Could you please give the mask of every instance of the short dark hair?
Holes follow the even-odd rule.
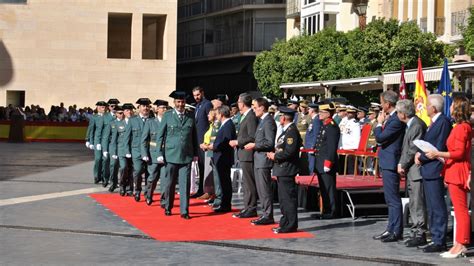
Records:
[[[224,105],[221,106],[217,108],[217,112],[221,115],[226,118],[229,118],[230,116],[230,108],[228,106]]]
[[[259,106],[263,106],[265,111],[268,111],[268,109],[270,105],[267,99],[261,97],[256,99],[255,100],[258,105]]]
[[[193,88],[192,91],[193,92],[198,91],[202,93],[204,92],[204,90],[201,86],[197,86]]]
[[[287,120],[293,121],[294,119],[295,114],[293,113],[294,114],[290,113],[284,113],[283,116],[285,116],[285,117],[289,119]]]
[[[243,93],[239,95],[239,98],[242,103],[247,107],[251,107],[252,103],[252,99],[253,100],[251,95],[247,93]]]

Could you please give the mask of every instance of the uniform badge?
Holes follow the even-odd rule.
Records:
[[[119,129],[122,130],[126,127],[123,126],[119,126]]]
[[[293,144],[293,138],[287,138],[287,144],[289,145]]]

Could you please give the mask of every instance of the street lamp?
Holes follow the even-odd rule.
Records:
[[[367,9],[368,5],[367,0],[361,0],[359,1],[354,3],[354,8],[355,12],[359,17],[359,28],[362,30],[364,30],[366,25],[366,19]]]

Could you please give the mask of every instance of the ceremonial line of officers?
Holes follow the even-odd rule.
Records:
[[[97,114],[90,120],[85,145],[94,151],[95,162],[93,171],[95,184],[100,182],[112,192],[118,187],[122,196],[132,196],[139,202],[142,190],[142,177],[145,177],[145,201],[150,206],[153,201],[153,194],[160,178],[160,204],[167,216],[171,215],[174,200],[176,183],[179,183],[181,218],[189,219],[189,198],[194,197],[206,200],[215,212],[231,212],[232,186],[230,171],[237,161],[242,170],[244,207],[240,212],[233,214],[235,218],[257,218],[250,221],[255,225],[274,224],[272,175],[277,177],[279,201],[283,216],[278,227],[274,228],[275,234],[297,231],[297,186],[294,178],[300,172],[299,158],[301,146],[316,151],[308,153],[309,171],[317,173],[324,205],[321,219],[336,217],[336,192],[335,179],[338,166],[337,149],[360,138],[353,130],[342,130],[354,140],[348,141],[344,135],[340,144],[340,128],[335,120],[349,128],[353,120],[352,114],[359,112],[367,113],[366,109],[357,109],[340,105],[336,115],[336,104],[330,100],[311,105],[304,101],[289,101],[288,105],[275,108],[266,98],[253,99],[248,93],[240,95],[237,102],[229,108],[226,104],[226,98],[220,95],[212,101],[205,99],[203,88],[197,87],[192,90],[196,104],[192,110],[186,110],[186,93],[175,90],[170,96],[174,99],[174,108],[170,109],[166,101],[158,100],[154,102],[155,109],[154,116],[150,116],[150,100],[142,97],[135,103],[139,106],[136,115],[132,104],[127,103],[120,106],[117,99],[97,103]],[[199,190],[190,197],[190,174],[192,161],[197,161],[199,169]],[[257,215],[257,197],[260,201],[262,213]],[[231,107],[234,111],[231,118]]]

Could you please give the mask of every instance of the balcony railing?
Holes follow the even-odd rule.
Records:
[[[444,35],[445,29],[445,17],[439,17],[435,18],[435,33],[437,36],[441,36]]]
[[[293,18],[299,15],[301,10],[301,1],[299,0],[287,0],[287,10],[286,14],[287,18]]]
[[[208,13],[215,12],[223,10],[232,8],[243,5],[248,5],[269,4],[285,4],[287,0],[209,0],[207,1],[206,12]]]
[[[457,36],[462,34],[462,28],[466,26],[467,26],[469,15],[469,10],[467,9],[468,10],[464,10],[452,13],[451,30],[451,35],[453,36]]]

